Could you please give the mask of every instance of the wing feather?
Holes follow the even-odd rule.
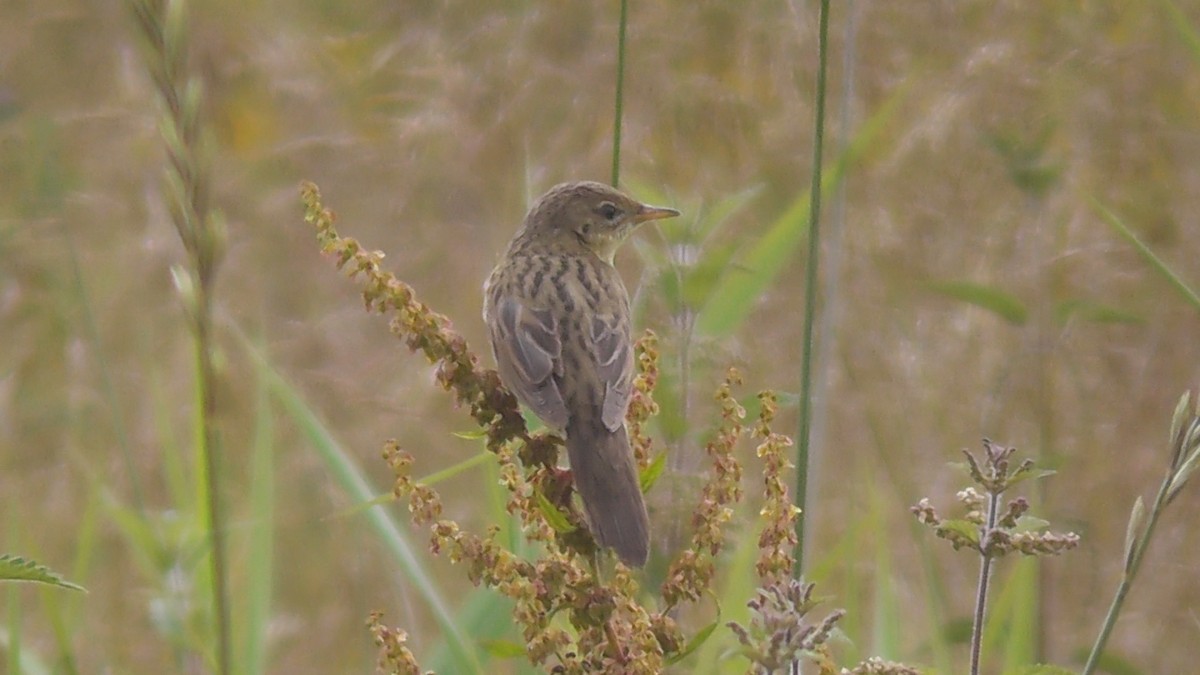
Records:
[[[550,427],[558,431],[564,431],[570,416],[556,380],[562,373],[561,346],[557,323],[550,312],[532,309],[514,298],[502,298],[496,308],[496,321],[493,325],[492,345],[502,379],[509,388]]]
[[[616,317],[596,317],[592,320],[590,342],[597,365],[599,375],[605,384],[605,390],[602,413],[602,420],[606,428],[614,432],[623,425],[632,391],[632,379],[633,375],[631,341],[627,323],[619,321]]]

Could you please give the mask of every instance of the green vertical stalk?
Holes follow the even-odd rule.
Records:
[[[618,186],[619,180],[620,156],[623,110],[623,90],[625,63],[628,0],[621,0],[618,36],[616,84],[614,115],[611,178],[611,183],[614,187]]]
[[[1158,521],[1169,500],[1170,487],[1176,472],[1173,466],[1164,479],[1157,494],[1147,522],[1136,539],[1130,541],[1128,545],[1133,547],[1126,551],[1126,559],[1120,583],[1104,619],[1100,632],[1089,654],[1081,675],[1091,675],[1097,668],[1135,578]]]
[[[797,473],[794,503],[803,509],[806,503],[808,490],[810,437],[812,424],[812,361],[820,242],[819,235],[826,84],[829,0],[820,0],[818,47],[818,63],[815,122],[813,145],[813,166],[810,208],[810,232],[807,258],[800,396],[799,427],[797,438]],[[803,575],[805,554],[805,524],[809,514],[804,513],[796,521],[797,542],[794,554],[795,564],[794,574],[798,578]]]
[[[973,628],[970,646],[970,675],[979,675],[984,625],[993,557],[988,550],[989,544],[997,523],[1001,498],[999,493],[988,492],[986,524],[980,542],[981,561],[973,620]]]
[[[202,87],[186,73],[186,8],[184,0],[132,0],[132,10],[146,42],[145,65],[161,101],[161,134],[170,161],[165,185],[172,219],[186,254],[185,267],[171,269],[192,333],[196,362],[195,405],[196,448],[203,468],[202,485],[210,547],[212,597],[217,637],[216,672],[225,675],[232,673],[230,611],[228,596],[224,525],[220,501],[220,470],[216,407],[212,301],[215,273],[224,248],[223,226],[209,204],[209,173],[200,118]]]
[[[205,475],[205,491],[211,555],[210,559],[213,582],[213,598],[217,632],[218,673],[228,675],[232,672],[231,655],[231,616],[227,586],[226,547],[223,518],[219,494],[220,482],[219,441],[216,428],[215,374],[211,336],[212,315],[209,291],[201,285],[194,334],[197,363],[197,391],[200,407],[200,452],[204,463]]]

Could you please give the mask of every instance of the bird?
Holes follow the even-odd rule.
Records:
[[[649,553],[649,522],[624,419],[633,389],[633,356],[629,295],[612,261],[622,242],[644,222],[678,216],[678,210],[643,204],[607,184],[585,181],[558,184],[536,200],[484,286],[484,318],[501,382],[549,428],[563,435],[575,488],[582,500],[590,531],[600,546],[613,550],[625,565],[642,567]]]

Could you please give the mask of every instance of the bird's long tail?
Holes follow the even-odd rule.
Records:
[[[641,567],[648,558],[649,539],[648,515],[640,487],[637,470],[624,426],[612,433],[598,421],[582,420],[568,425],[566,444],[576,488],[582,499],[593,534],[600,545],[613,549],[626,565]]]

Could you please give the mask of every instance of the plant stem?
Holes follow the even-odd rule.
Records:
[[[1122,579],[1107,613],[1099,635],[1093,646],[1081,675],[1090,675],[1096,668],[1109,638],[1114,628],[1126,597],[1131,588],[1158,520],[1165,507],[1170,485],[1176,470],[1173,465],[1169,470],[1161,485],[1143,532],[1137,539],[1132,552],[1128,553]]]
[[[988,550],[989,541],[997,521],[1001,494],[988,492],[988,507],[985,525],[980,541],[980,552],[982,557],[976,598],[970,656],[970,675],[978,675],[980,671],[980,659],[989,583],[992,563],[993,559]]]
[[[227,586],[226,550],[223,519],[219,493],[220,483],[219,441],[216,426],[215,370],[213,366],[211,336],[212,314],[209,290],[202,281],[199,291],[199,309],[195,327],[195,337],[197,360],[197,391],[201,407],[201,442],[200,451],[204,462],[209,532],[211,549],[211,572],[213,576],[213,592],[218,634],[218,672],[224,674],[232,673],[231,654],[231,635],[229,597]]]
[[[618,187],[619,179],[620,156],[623,110],[623,88],[625,64],[627,15],[628,7],[628,0],[621,0],[618,37],[616,83],[612,154],[611,183],[614,187]]]
[[[805,507],[808,489],[809,463],[809,448],[812,420],[812,360],[820,243],[819,233],[827,58],[829,0],[820,0],[815,125],[813,143],[813,167],[810,206],[810,231],[807,257],[800,397],[799,428],[797,439],[797,473],[794,503],[801,508]],[[805,523],[809,518],[807,513],[796,519],[797,542],[794,554],[795,563],[794,576],[799,579],[803,574],[805,553]]]
[[[175,278],[190,324],[196,357],[196,447],[203,469],[203,486],[210,551],[212,595],[217,637],[216,671],[222,675],[232,673],[231,616],[227,586],[224,522],[220,501],[219,437],[217,429],[216,378],[212,332],[213,321],[212,302],[216,267],[222,253],[223,239],[208,200],[208,166],[204,156],[198,83],[189,80],[186,65],[186,9],[183,1],[135,0],[130,5],[149,46],[146,68],[162,100],[163,138],[174,179],[167,181],[175,226],[186,254],[187,270]]]

